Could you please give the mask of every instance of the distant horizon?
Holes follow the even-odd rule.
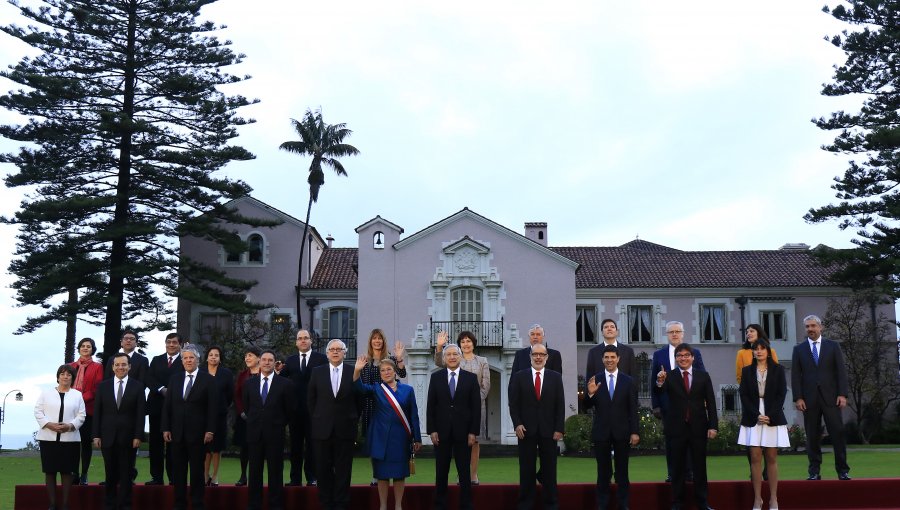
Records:
[[[9,434],[3,433],[1,439],[0,445],[3,450],[17,450],[24,449],[28,442],[32,440],[32,434],[23,434],[11,433]]]

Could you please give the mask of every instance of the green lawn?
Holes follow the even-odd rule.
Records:
[[[13,508],[14,486],[24,484],[38,484],[43,482],[43,476],[40,472],[40,459],[36,456],[22,457],[3,453],[0,458],[0,508]],[[887,477],[900,478],[900,449],[889,451],[873,451],[869,449],[850,449],[849,459],[852,469],[851,474],[856,478],[878,478]],[[483,458],[478,472],[482,483],[518,483],[517,458]],[[744,456],[714,456],[708,458],[709,480],[746,480],[749,472]],[[589,483],[595,480],[596,464],[592,458],[580,458],[560,457],[558,468],[559,483]],[[656,455],[631,457],[630,476],[632,481],[662,481],[665,476],[664,457]],[[792,480],[806,478],[806,456],[802,454],[780,455],[779,462],[781,479]],[[417,463],[417,472],[408,482],[415,484],[430,484],[434,482],[434,459],[418,458]],[[227,458],[222,461],[220,472],[220,484],[232,484],[238,479],[239,465],[237,459]],[[358,458],[354,461],[353,484],[367,484],[371,473],[368,459]],[[103,478],[102,458],[95,456],[89,476],[92,483]],[[147,457],[138,458],[139,484],[146,480],[149,467]],[[832,454],[825,453],[823,475],[827,479],[837,477],[827,467],[833,464]]]

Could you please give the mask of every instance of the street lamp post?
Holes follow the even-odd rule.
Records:
[[[6,399],[11,393],[17,392],[15,396],[16,401],[23,401],[23,395],[20,390],[11,390],[4,396],[3,403],[2,407],[0,407],[0,452],[2,452],[2,425],[5,421],[6,409]]]

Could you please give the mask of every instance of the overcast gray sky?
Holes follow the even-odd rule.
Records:
[[[619,245],[637,237],[684,250],[774,249],[791,242],[848,246],[853,233],[838,231],[836,224],[808,225],[801,218],[809,208],[834,201],[831,179],[843,172],[847,161],[819,149],[835,135],[818,130],[809,120],[842,108],[855,109],[854,100],[825,98],[818,93],[844,55],[822,38],[846,28],[821,11],[824,0],[763,0],[752,4],[704,0],[669,3],[647,0],[622,2],[501,0],[338,2],[272,0],[252,6],[239,0],[222,0],[202,11],[206,18],[229,26],[219,35],[248,57],[233,73],[254,77],[227,90],[262,100],[241,112],[259,122],[243,128],[238,142],[256,154],[257,160],[229,165],[226,174],[249,182],[255,197],[300,218],[305,214],[308,160],[277,150],[279,143],[296,138],[288,119],[322,106],[327,123],[345,122],[355,133],[348,139],[362,154],[344,161],[349,178],[328,174],[310,222],[341,246],[356,246],[354,228],[379,214],[410,234],[466,206],[520,233],[525,221],[548,221],[550,245]],[[16,388],[26,391],[25,402],[10,405],[4,433],[29,433],[35,428],[31,410],[39,386],[53,384],[53,371],[62,358],[63,328],[49,327],[27,336],[11,336],[30,311],[15,308],[8,273],[0,276],[0,301],[7,311],[0,318],[1,395]],[[30,50],[4,35],[0,40],[0,66],[13,64]],[[13,228],[0,227],[0,267],[7,268],[15,242]],[[0,214],[13,214],[21,199],[21,191],[0,189]],[[15,19],[16,10],[4,3],[0,8],[0,20]],[[151,336],[150,354],[164,351],[160,335]],[[77,336],[103,337],[100,329],[82,327]],[[15,145],[0,139],[0,150],[15,150]],[[0,112],[0,123],[16,120],[6,112]],[[0,80],[2,92],[13,86]],[[0,166],[3,176],[15,170]]]

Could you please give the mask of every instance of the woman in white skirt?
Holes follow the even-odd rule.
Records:
[[[778,510],[777,491],[778,479],[777,456],[778,448],[790,447],[786,418],[783,409],[787,391],[786,378],[784,368],[773,360],[770,345],[766,340],[759,338],[753,346],[753,362],[743,369],[739,391],[742,405],[741,429],[739,434],[738,443],[749,447],[751,456],[751,477],[754,493],[753,510],[762,510],[761,472],[763,454],[768,465],[768,480],[770,491],[769,510]]]

